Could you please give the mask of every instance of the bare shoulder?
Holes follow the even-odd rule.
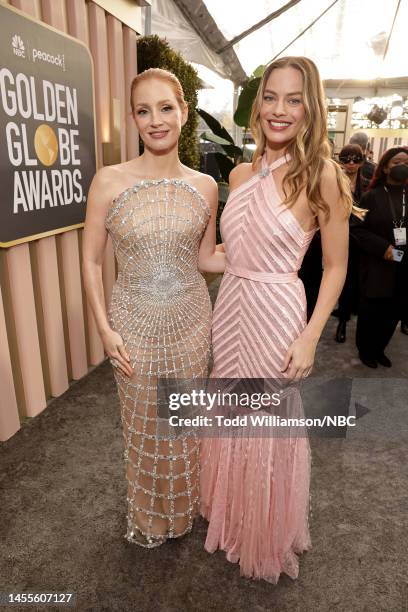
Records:
[[[329,159],[325,161],[320,178],[320,190],[323,200],[325,200],[331,209],[337,209],[341,194],[338,179],[338,173],[339,171],[336,167],[337,165],[335,161]]]
[[[118,175],[118,171],[111,166],[106,166],[100,168],[96,173],[94,177],[93,181],[97,186],[101,186],[105,187],[109,183],[117,179]]]
[[[90,192],[99,198],[108,203],[129,185],[128,163],[126,162],[121,164],[106,166],[99,169],[93,179]]]
[[[230,173],[229,178],[229,186],[231,191],[237,188],[242,184],[254,176],[255,173],[252,166],[252,163],[241,163],[234,168]]]
[[[218,202],[218,187],[217,183],[212,176],[190,169],[189,170],[191,171],[186,174],[185,179],[191,186],[195,187],[204,198],[210,202],[214,200],[215,196]]]
[[[115,180],[117,174],[110,166],[106,166],[99,169],[94,176],[91,185],[90,191],[95,194],[103,193],[110,184]]]
[[[325,160],[321,174],[321,188],[326,190],[329,189],[333,189],[338,190],[337,178],[337,174],[334,160],[327,159],[329,160]]]
[[[351,192],[349,182],[338,164],[333,160],[326,160],[321,173],[320,182],[320,193],[322,198],[329,207],[329,218],[324,211],[319,211],[318,216],[321,229],[327,225],[339,227],[339,224],[346,224],[348,228],[348,220],[349,214],[346,214],[346,209],[345,205],[348,205],[346,194],[349,189],[351,199]]]
[[[105,189],[111,185],[113,185],[123,180],[124,170],[120,168],[121,164],[119,165],[105,166],[100,168],[96,173],[93,180],[95,187],[100,187]]]

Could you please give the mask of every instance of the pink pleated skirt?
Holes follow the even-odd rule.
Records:
[[[210,522],[204,549],[211,553],[219,549],[226,551],[228,561],[239,563],[241,576],[260,579],[276,584],[282,572],[295,579],[300,571],[298,555],[311,547],[308,522],[309,510],[310,465],[311,459],[308,437],[276,438],[270,437],[256,438],[243,436],[236,438],[207,438],[202,440],[201,451],[201,515]]]

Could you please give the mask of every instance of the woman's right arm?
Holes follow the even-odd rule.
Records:
[[[129,363],[129,357],[125,349],[121,336],[110,327],[107,316],[102,279],[102,267],[107,238],[107,231],[105,225],[105,220],[109,204],[111,200],[112,176],[109,168],[102,168],[96,174],[91,184],[88,195],[87,208],[83,240],[83,258],[82,267],[84,283],[87,298],[95,319],[97,327],[103,343],[105,351],[111,359],[115,359],[119,368],[130,377],[133,371]]]

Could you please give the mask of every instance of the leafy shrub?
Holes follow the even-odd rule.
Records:
[[[168,70],[172,72],[177,76],[181,83],[186,101],[189,107],[189,114],[187,122],[182,130],[179,143],[179,154],[181,162],[190,167],[199,170],[199,154],[197,136],[198,117],[196,112],[197,102],[197,93],[201,85],[200,80],[196,71],[189,63],[184,60],[180,53],[173,50],[165,39],[162,39],[156,35],[138,38],[137,47],[137,53],[138,71],[141,72],[149,68],[160,68]]]

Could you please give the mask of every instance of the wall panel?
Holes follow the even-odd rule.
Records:
[[[1,287],[0,289],[0,387],[1,391],[0,398],[0,441],[6,440],[19,430],[20,426],[20,421],[18,412],[17,401],[14,385],[12,366],[9,344],[6,329],[6,319],[5,315]]]
[[[69,380],[81,378],[91,366],[100,363],[104,357],[103,346],[97,332],[95,321],[86,301],[81,274],[82,236],[84,230],[80,229],[7,248],[0,255],[0,383],[2,391],[0,398],[0,440],[5,440],[18,431],[22,418],[35,416],[46,407],[49,396],[58,396],[68,388]],[[120,153],[121,161],[135,157],[138,153],[137,133],[129,113],[130,82],[137,70],[136,53],[136,32],[92,1],[82,0],[10,0],[9,4],[33,17],[81,40],[89,47],[94,65],[97,168],[103,166],[102,143],[113,141],[112,98],[119,100],[120,110]],[[109,301],[115,277],[115,265],[112,245],[109,238],[104,260],[103,271],[105,298]]]
[[[81,277],[81,285],[84,316],[86,334],[85,341],[86,339],[87,358],[90,365],[96,365],[102,361],[104,357],[103,345],[99,336],[93,314],[87,301]],[[69,34],[81,40],[89,47],[89,29],[88,12],[85,0],[72,0],[67,3],[67,12],[68,28]],[[83,231],[81,228],[78,232],[78,238],[80,253],[80,261],[82,261],[82,237]],[[97,139],[97,154],[98,150],[99,139]],[[97,167],[101,166],[97,158]]]
[[[131,83],[137,72],[137,53],[136,46],[137,40],[136,33],[125,25],[123,28],[123,48],[124,62],[125,84],[125,114],[126,119],[125,130],[127,138],[127,159],[132,159],[139,155],[138,133],[133,119],[130,114],[131,110],[130,103],[130,95]]]
[[[18,353],[19,365],[22,379],[25,404],[22,410],[24,416],[34,416],[43,410],[46,403],[38,330],[29,248],[28,244],[21,244],[8,249],[6,253],[6,262],[8,281],[16,334],[16,344]]]
[[[47,379],[49,383],[49,394],[55,397],[61,395],[68,387],[68,376],[61,303],[57,257],[56,241],[54,235],[37,241],[33,245],[33,256],[31,260],[33,269],[34,283],[40,308],[37,308],[37,318],[40,337],[43,333],[46,356],[43,360],[43,366],[47,371]]]
[[[99,159],[103,161],[102,148],[102,142],[111,142],[113,137],[112,124],[112,109],[111,98],[112,100],[110,77],[107,26],[107,18],[104,10],[91,1],[88,5],[90,47],[94,63],[95,87],[95,101],[98,130],[98,139],[101,146],[99,149],[100,155]],[[103,279],[105,296],[105,300],[108,305],[113,286],[115,279],[115,266],[113,250],[111,239],[108,237],[103,267]]]
[[[125,99],[125,80],[124,67],[122,23],[113,16],[108,15],[107,20],[108,47],[109,57],[111,92],[111,97],[119,100],[120,117],[119,121],[121,138],[120,145],[121,162],[126,161],[126,122]]]
[[[61,265],[62,273],[62,282],[64,283],[65,307],[67,322],[70,355],[71,375],[73,379],[78,379],[88,372],[85,337],[85,328],[83,316],[82,293],[80,277],[81,273],[78,250],[78,239],[77,230],[72,230],[56,237],[60,244],[62,259]],[[68,21],[65,0],[42,0],[42,13],[44,22],[68,34]]]
[[[14,367],[18,367],[19,372],[18,380],[21,386],[15,394],[19,399],[19,408],[21,416],[34,416],[42,410],[46,402],[43,374],[37,324],[37,320],[29,248],[28,244],[22,244],[7,249],[5,255],[5,264],[2,269],[2,286],[10,292],[2,297],[10,303],[10,313],[6,320],[7,329],[13,334],[14,358]],[[32,0],[14,0],[10,4],[36,18],[41,18],[41,9],[38,1]],[[7,275],[7,281],[3,276]],[[10,317],[14,320],[9,322]]]

